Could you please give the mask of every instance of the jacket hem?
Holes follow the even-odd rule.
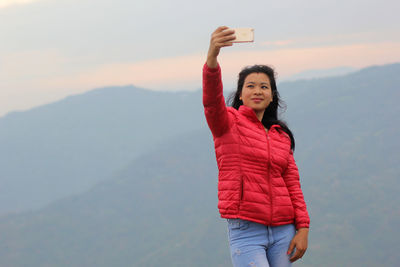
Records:
[[[269,223],[265,221],[252,218],[245,216],[240,215],[236,215],[232,214],[233,215],[221,215],[221,218],[228,219],[236,219],[236,218],[250,221],[265,225],[266,226],[277,226],[289,224],[295,224],[295,220],[294,219],[290,220],[282,221],[275,223]],[[298,229],[296,226],[296,230]]]

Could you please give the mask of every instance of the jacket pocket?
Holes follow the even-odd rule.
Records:
[[[239,194],[240,200],[243,200],[244,192],[244,181],[243,177],[241,177],[240,184],[240,196]]]

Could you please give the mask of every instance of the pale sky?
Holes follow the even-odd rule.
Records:
[[[14,110],[24,110],[58,100],[66,96],[85,92],[99,87],[130,84],[155,90],[193,90],[201,88],[201,68],[205,61],[210,37],[213,30],[222,24],[231,27],[251,27],[255,29],[255,42],[250,44],[239,44],[222,50],[220,59],[225,84],[230,90],[241,67],[258,63],[272,65],[278,73],[278,81],[307,70],[343,67],[363,68],[369,66],[400,62],[400,17],[397,13],[400,8],[400,0],[332,0],[228,1],[206,0],[193,2],[177,0],[164,1],[158,0],[134,1],[112,0],[0,0],[0,116]]]

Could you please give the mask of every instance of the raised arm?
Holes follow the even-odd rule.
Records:
[[[221,77],[221,70],[217,60],[221,48],[227,46],[233,46],[231,41],[235,39],[234,30],[229,30],[229,27],[222,26],[214,31],[211,37],[209,49],[207,57],[207,61],[204,65],[203,70],[203,103],[205,110],[205,114],[207,122],[214,137],[222,136],[229,128],[229,120],[224,98],[223,95],[223,87]]]

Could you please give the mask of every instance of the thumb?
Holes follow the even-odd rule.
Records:
[[[291,254],[294,249],[295,245],[295,244],[294,240],[292,240],[289,246],[289,248],[287,252],[288,255]]]

